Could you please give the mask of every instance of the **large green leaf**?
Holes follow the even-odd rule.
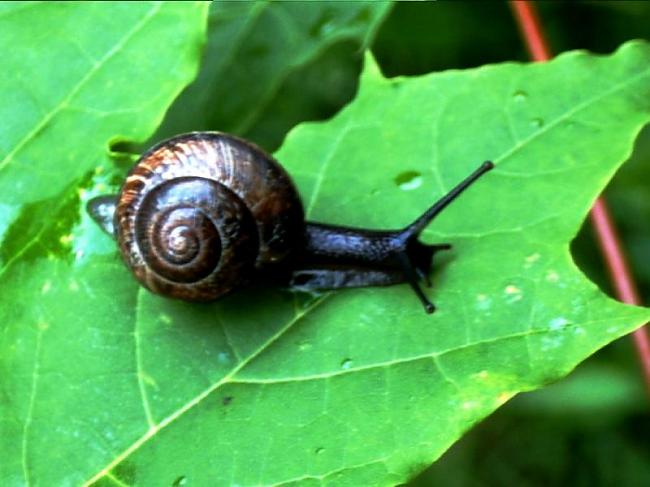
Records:
[[[277,147],[288,130],[299,122],[321,118],[334,112],[351,99],[355,91],[363,49],[369,45],[379,24],[391,7],[391,2],[346,1],[330,2],[247,2],[215,1],[210,8],[208,42],[199,76],[174,103],[155,137],[156,140],[179,133],[195,130],[220,130],[249,137],[268,149]]]
[[[0,45],[3,49],[4,74],[0,79],[0,88],[4,101],[0,106],[0,195],[0,274],[11,260],[31,250],[42,255],[62,246],[59,241],[43,244],[47,239],[39,237],[53,214],[57,215],[70,198],[60,196],[65,192],[72,193],[70,185],[77,185],[93,171],[108,164],[109,144],[123,140],[146,140],[158,125],[171,101],[196,73],[197,60],[204,40],[207,5],[196,3],[179,5],[144,2],[134,5],[116,3],[56,4],[46,3],[6,3],[0,6]],[[68,211],[58,225],[69,228],[74,216]]]
[[[622,305],[603,296],[573,265],[567,247],[595,196],[630,152],[634,136],[650,116],[650,48],[637,42],[606,58],[571,53],[545,65],[506,64],[408,79],[385,80],[370,61],[357,100],[332,121],[295,129],[278,155],[298,181],[311,219],[384,228],[404,225],[484,159],[493,158],[498,166],[437,220],[425,238],[454,243],[455,251],[441,262],[432,296],[440,308],[433,316],[425,315],[407,286],[337,292],[311,298],[273,289],[251,289],[209,306],[174,302],[140,290],[116,256],[112,242],[83,217],[78,225],[35,235],[35,244],[47,246],[63,237],[66,245],[51,257],[18,252],[2,278],[2,405],[2,478],[5,484],[66,484],[85,479],[107,485],[215,485],[288,484],[383,485],[401,482],[432,461],[467,429],[518,391],[533,389],[566,373],[591,352],[649,319],[649,311]],[[60,202],[63,213],[82,210],[78,200]],[[71,177],[67,194],[79,184]]]
[[[101,417],[86,393],[76,397],[76,406],[68,402],[83,386],[82,382],[57,383],[63,371],[44,357],[52,350],[65,354],[71,345],[94,362],[104,361],[98,349],[69,335],[63,342],[40,337],[46,326],[71,331],[80,324],[90,302],[78,295],[60,295],[59,307],[80,312],[73,318],[59,322],[55,308],[35,295],[34,279],[42,278],[41,291],[72,292],[77,283],[62,281],[60,272],[70,272],[72,261],[92,254],[92,245],[84,242],[84,236],[72,227],[81,215],[80,199],[95,172],[104,179],[109,163],[109,144],[124,139],[142,141],[149,137],[160,122],[171,101],[196,73],[199,55],[205,39],[207,3],[168,4],[159,2],[121,3],[91,3],[7,2],[0,4],[0,45],[3,55],[0,113],[0,308],[0,459],[0,485],[60,485],[82,480],[94,471],[97,458],[86,457],[84,448],[97,449],[101,439],[77,441],[78,434],[93,434],[92,424]],[[78,356],[70,355],[58,364],[76,371]],[[74,410],[84,403],[89,415],[84,419]],[[102,318],[106,320],[117,319],[113,311]],[[47,391],[51,388],[60,389],[53,397]],[[84,326],[93,330],[92,318]]]

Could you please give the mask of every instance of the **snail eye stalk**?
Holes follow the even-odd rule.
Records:
[[[408,282],[428,313],[432,313],[436,308],[428,299],[420,286],[421,280],[430,287],[429,276],[432,269],[432,259],[438,251],[451,249],[451,245],[447,243],[430,245],[420,242],[418,238],[423,229],[445,208],[482,175],[494,167],[493,162],[487,161],[435,203],[411,224],[402,229],[394,231],[371,230],[307,222],[306,229],[306,242],[302,258],[294,269],[290,283],[294,287],[306,290],[336,289],[350,287],[383,286]]]
[[[423,292],[419,284],[419,280],[424,280],[426,285],[430,286],[428,276],[433,255],[440,250],[447,250],[451,248],[450,244],[427,245],[416,241],[426,226],[452,202],[483,175],[494,168],[494,162],[485,160],[477,169],[441,198],[412,223],[402,231],[402,238],[407,242],[403,251],[398,254],[398,260],[408,282],[422,303],[426,312],[430,314],[435,311],[435,307]],[[420,255],[415,258],[408,254],[413,254],[414,250],[409,251],[409,243],[411,243],[411,249],[418,249],[417,251],[425,256]]]

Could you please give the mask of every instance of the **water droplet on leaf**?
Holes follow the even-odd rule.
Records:
[[[415,189],[421,186],[422,182],[422,177],[420,173],[415,171],[406,171],[397,175],[394,179],[396,185],[402,190],[407,191]]]
[[[186,485],[187,485],[187,480],[185,476],[179,476],[179,477],[175,479],[172,485],[172,487],[182,487]]]
[[[555,331],[560,329],[567,325],[570,322],[565,318],[560,316],[560,317],[553,318],[549,323],[549,329]]]
[[[539,118],[533,118],[531,121],[531,125],[535,128],[540,128],[544,126],[544,122],[543,119]]]
[[[519,90],[514,93],[513,96],[514,101],[519,102],[523,102],[528,98],[528,94],[526,92]]]

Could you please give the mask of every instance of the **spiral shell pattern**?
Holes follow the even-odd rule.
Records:
[[[125,261],[140,282],[153,292],[187,300],[213,300],[250,281],[257,272],[288,257],[301,245],[304,234],[304,215],[298,194],[289,177],[275,160],[253,145],[230,135],[212,132],[200,132],[175,137],[155,146],[142,156],[128,175],[120,194],[115,214],[118,241]]]

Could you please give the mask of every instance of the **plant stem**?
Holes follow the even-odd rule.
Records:
[[[595,231],[596,239],[606,264],[610,279],[614,287],[616,296],[623,302],[638,305],[642,304],[635,283],[629,268],[614,222],[611,217],[604,197],[601,195],[594,204],[590,212],[590,219]],[[533,3],[526,0],[510,0],[510,5],[517,23],[525,40],[531,59],[538,62],[548,61],[551,57],[551,52],[542,29],[541,23]],[[646,326],[642,326],[632,333],[632,337],[640,364],[647,391],[650,395],[650,342],[647,331]]]

